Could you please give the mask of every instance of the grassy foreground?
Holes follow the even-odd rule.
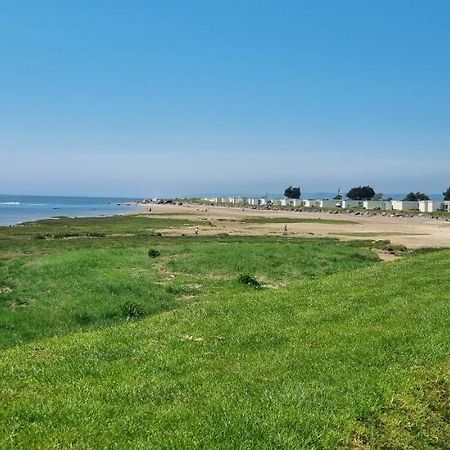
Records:
[[[47,239],[34,239],[33,227],[21,235],[11,233],[0,244],[3,256],[0,267],[0,286],[11,289],[0,294],[1,315],[0,392],[0,448],[399,448],[447,448],[450,441],[450,386],[448,373],[450,332],[450,251],[427,253],[380,265],[377,256],[360,243],[344,243],[331,240],[301,240],[277,238],[187,237],[142,236],[128,223],[130,236],[116,236],[114,219],[109,220],[107,237],[59,240],[60,246]],[[260,290],[236,282],[240,273],[249,273],[263,284]],[[58,223],[43,226],[38,233],[56,234]],[[122,305],[131,303],[143,313],[134,315]],[[158,249],[160,257],[148,258],[148,248]],[[13,240],[21,254],[11,255]]]

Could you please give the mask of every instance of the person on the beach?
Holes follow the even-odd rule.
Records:
[[[196,225],[195,229],[194,233],[195,231],[195,235],[198,235],[199,231],[199,227],[197,226]]]
[[[286,223],[284,226],[284,235],[287,235],[288,233],[288,228]]]

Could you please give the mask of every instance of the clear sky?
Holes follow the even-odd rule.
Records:
[[[372,184],[377,191],[400,192],[415,190],[439,193],[450,184],[450,0],[272,0],[142,0],[29,1],[1,0],[0,11],[0,193],[151,196],[160,195],[214,193],[258,193],[282,191],[286,185],[300,184],[305,191],[333,191],[364,183]]]

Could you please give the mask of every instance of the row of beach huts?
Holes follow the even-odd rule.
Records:
[[[294,207],[317,208],[340,208],[345,209],[362,208],[368,210],[397,211],[419,211],[423,213],[433,213],[439,211],[443,211],[450,212],[450,201],[427,200],[422,201],[384,200],[346,200],[324,199],[289,199],[285,198],[271,199],[265,198],[229,197],[213,197],[202,199],[205,201],[216,204],[247,206],[281,206]]]

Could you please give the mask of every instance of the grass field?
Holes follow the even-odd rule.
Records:
[[[342,242],[330,239],[300,239],[264,237],[158,237],[158,229],[186,225],[186,220],[126,217],[120,218],[49,221],[22,227],[5,228],[0,231],[0,448],[77,448],[81,449],[124,448],[357,448],[448,448],[450,437],[449,343],[450,339],[450,251],[420,252],[391,263],[380,263],[373,249],[387,244],[370,241]],[[247,274],[262,284],[260,289],[238,282],[241,274]]]

